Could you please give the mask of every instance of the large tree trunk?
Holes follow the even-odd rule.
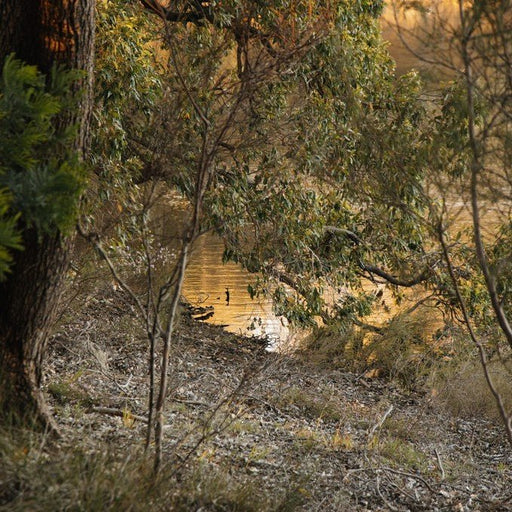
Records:
[[[68,266],[72,240],[59,233],[52,235],[38,235],[32,228],[23,231],[24,250],[15,254],[15,261],[7,280],[0,285],[0,413],[4,418],[9,416],[14,419],[33,420],[40,425],[52,428],[54,424],[47,410],[40,387],[43,362],[49,334],[56,316],[62,283]],[[94,0],[0,0],[0,18],[2,22],[0,33],[0,63],[4,62],[6,56],[13,52],[17,57],[30,64],[35,64],[45,74],[56,61],[67,67],[86,70],[86,76],[80,85],[82,90],[81,105],[74,118],[63,118],[58,121],[66,125],[78,123],[79,128],[76,140],[76,148],[84,157],[88,152],[93,70],[94,17]]]
[[[3,415],[17,421],[34,422],[44,427],[55,428],[47,409],[41,389],[42,366],[49,333],[55,319],[62,281],[68,266],[70,240],[64,240],[60,235],[50,236],[46,235],[41,239],[31,230],[24,233],[25,251],[18,253],[9,279],[0,285],[0,398]]]

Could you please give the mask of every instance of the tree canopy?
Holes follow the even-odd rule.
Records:
[[[353,318],[368,311],[376,292],[365,293],[360,279],[377,277],[394,286],[422,283],[432,271],[434,257],[426,252],[424,241],[428,234],[422,221],[426,206],[422,192],[427,144],[421,130],[426,116],[420,99],[420,81],[414,72],[396,79],[393,63],[380,36],[378,18],[383,5],[374,2],[323,4],[299,3],[271,8],[253,2],[202,6],[200,23],[194,6],[186,4],[180,23],[164,33],[164,47],[160,55],[160,72],[153,67],[150,83],[137,71],[150,69],[139,60],[128,93],[144,90],[138,99],[146,104],[142,118],[129,101],[116,115],[124,140],[124,162],[135,158],[141,166],[138,181],[157,178],[176,186],[193,201],[198,167],[208,165],[209,175],[203,191],[202,230],[214,229],[226,241],[226,256],[260,277],[250,293],[272,293],[278,312],[299,323],[310,323],[315,316]],[[114,59],[109,73],[116,78],[126,64]],[[124,36],[119,17],[112,27],[131,46],[134,36]],[[108,105],[115,96],[116,84],[111,85],[100,105]],[[148,2],[168,21],[169,17],[155,3]],[[151,81],[164,93],[155,97]],[[341,290],[336,303],[326,299]],[[112,3],[110,12],[119,15],[118,6]]]

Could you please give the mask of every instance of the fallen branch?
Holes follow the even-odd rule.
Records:
[[[207,407],[208,409],[212,405],[205,402],[188,400],[176,398],[172,398],[171,401],[182,404],[186,405],[195,406]]]
[[[388,508],[389,510],[398,512],[399,508],[395,507],[385,498],[380,489],[380,479],[378,475],[377,474],[376,481],[376,488],[378,493],[380,497]]]
[[[134,420],[140,421],[147,424],[148,420],[146,417],[138,415],[132,413],[128,410],[124,410],[115,408],[99,407],[92,407],[87,411],[90,413],[95,413],[102,414],[124,418],[127,417]]]

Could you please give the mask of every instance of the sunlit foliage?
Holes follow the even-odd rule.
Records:
[[[381,38],[377,20],[382,8],[381,2],[278,2],[270,8],[247,0],[205,5],[206,12],[182,15],[183,22],[161,25],[164,47],[158,51],[159,69],[149,55],[151,30],[144,17],[135,17],[115,2],[106,3],[113,8],[100,17],[105,37],[119,42],[112,47],[100,43],[98,121],[111,132],[102,134],[104,155],[115,142],[120,150],[115,158],[100,164],[124,186],[133,166],[141,181],[160,179],[177,188],[193,202],[198,190],[197,175],[206,165],[208,178],[201,186],[201,229],[213,229],[225,240],[225,256],[260,276],[250,290],[250,294],[272,293],[277,311],[296,323],[310,324],[317,315],[329,319],[350,319],[370,313],[376,292],[362,289],[361,279],[372,277],[375,267],[398,282],[408,283],[428,274],[432,261],[424,249],[427,232],[423,227],[424,199],[422,192],[426,147],[422,129],[425,113],[419,100],[420,82],[414,73],[396,78],[392,61]],[[119,52],[131,55],[126,62],[121,62]]]

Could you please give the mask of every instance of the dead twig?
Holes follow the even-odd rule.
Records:
[[[182,404],[186,405],[195,406],[207,407],[208,409],[212,405],[205,402],[197,401],[187,400],[176,398],[172,398],[171,401]]]
[[[285,414],[275,405],[265,400],[250,394],[241,394],[242,397],[246,399],[249,403],[252,401],[261,403],[262,405],[278,414],[283,415]]]
[[[380,429],[388,417],[392,412],[395,406],[391,405],[390,405],[386,412],[384,414],[368,433],[368,442],[370,441],[377,430]]]
[[[380,489],[380,480],[379,475],[377,475],[376,480],[376,486],[377,492],[380,497],[388,509],[392,511],[398,511],[399,509],[395,507],[385,498]]]
[[[443,465],[441,460],[440,455],[437,449],[435,449],[435,453],[438,467],[441,473],[441,480],[444,480],[445,478],[445,473]]]
[[[391,481],[389,484],[390,485],[413,502],[417,502],[419,501],[418,496],[413,496],[402,487]]]
[[[385,471],[399,475],[408,477],[419,481],[424,484],[431,493],[436,493],[435,489],[422,477],[418,475],[411,473],[394,469],[389,467],[381,467],[382,470]]]
[[[124,410],[115,408],[99,407],[91,407],[87,412],[94,413],[102,414],[124,418],[126,417],[135,420],[148,424],[148,420],[146,417],[138,415],[132,413],[128,410]]]

